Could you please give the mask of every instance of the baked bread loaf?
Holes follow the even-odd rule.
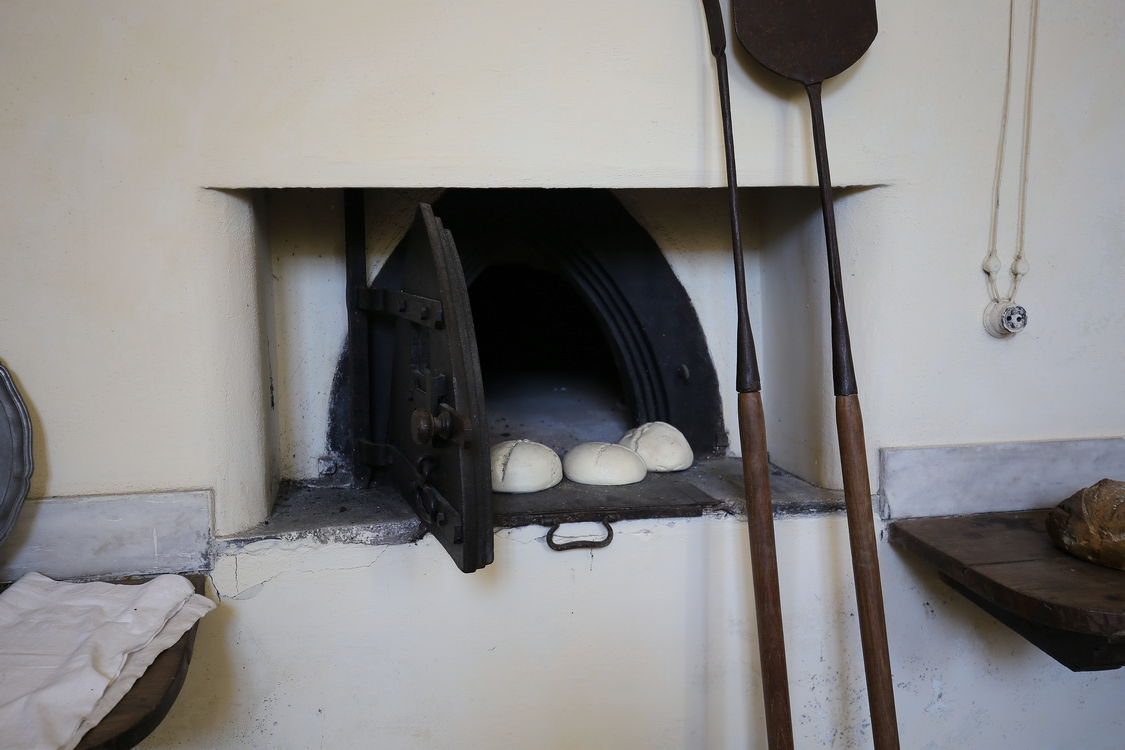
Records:
[[[1105,566],[1125,570],[1125,482],[1108,479],[1103,479],[1094,485],[1081,490],[1062,502],[1050,512],[1046,524],[1048,534],[1056,545],[1076,557]]]

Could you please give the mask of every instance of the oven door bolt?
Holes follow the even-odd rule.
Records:
[[[473,427],[470,419],[447,404],[441,402],[437,416],[420,409],[414,410],[411,416],[410,430],[412,438],[417,445],[431,444],[435,438],[444,441],[451,441],[465,448],[470,448],[473,436]]]

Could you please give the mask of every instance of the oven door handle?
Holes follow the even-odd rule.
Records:
[[[556,543],[553,537],[560,527],[561,523],[554,523],[549,530],[546,536],[546,541],[551,550],[560,551],[585,548],[590,549],[594,549],[606,547],[612,542],[614,535],[613,530],[610,524],[610,520],[607,518],[601,521],[605,528],[607,533],[603,539],[579,540],[563,543]]]

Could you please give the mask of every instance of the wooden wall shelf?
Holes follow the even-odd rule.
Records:
[[[1075,558],[1054,546],[1045,530],[1046,510],[902,520],[889,525],[890,541],[937,568],[947,583],[1033,644],[1073,671],[1107,670],[1125,666],[1125,572],[1104,567]]]

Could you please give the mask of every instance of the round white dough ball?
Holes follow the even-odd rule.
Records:
[[[640,454],[649,472],[667,472],[680,471],[690,467],[694,458],[692,450],[684,435],[675,427],[665,422],[657,421],[644,424],[627,432],[618,443]]]
[[[522,440],[507,441],[493,445],[490,450],[492,485],[494,491],[510,493],[526,493],[540,491],[554,486],[562,480],[563,476],[562,462],[557,454],[549,447],[532,441]]]
[[[621,445],[602,442],[591,442],[578,445],[569,451],[564,458],[563,467],[567,478],[575,482],[590,485],[624,485],[641,481],[648,474],[644,461],[637,453]]]

